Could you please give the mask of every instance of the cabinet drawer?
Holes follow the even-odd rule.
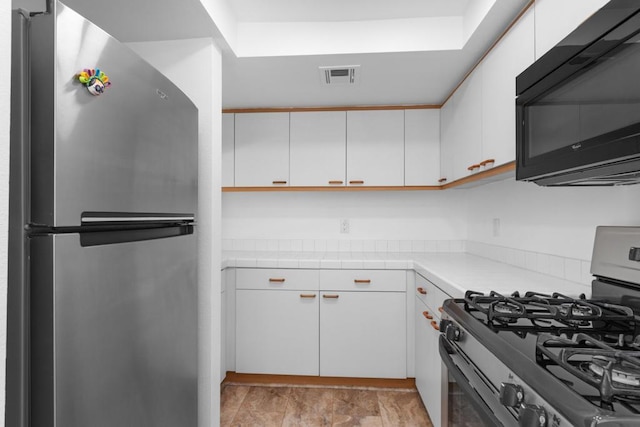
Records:
[[[426,324],[436,331],[439,331],[439,327],[441,319],[441,313],[437,309],[433,309],[422,302],[421,300],[417,299],[415,307],[416,313],[422,322]]]
[[[369,291],[406,292],[406,272],[403,270],[320,270],[320,290],[350,291]]]
[[[444,300],[451,298],[451,297],[435,285],[425,278],[418,274],[415,275],[415,285],[416,289],[415,292],[418,299],[428,306],[428,308],[433,310],[438,317],[440,317],[439,307],[442,307]]]
[[[319,290],[319,274],[318,270],[291,269],[237,269],[236,274],[236,289],[259,289],[257,290],[270,289],[303,290]]]

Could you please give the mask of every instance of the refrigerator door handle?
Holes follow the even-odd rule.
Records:
[[[83,225],[96,224],[111,224],[116,223],[120,224],[149,223],[191,223],[195,221],[195,215],[192,213],[141,213],[119,212],[83,212],[81,216],[81,222]]]

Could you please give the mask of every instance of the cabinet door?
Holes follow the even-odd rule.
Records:
[[[318,375],[319,358],[319,308],[317,291],[251,290],[238,289],[236,293],[236,371],[240,373],[252,373],[298,375]]]
[[[489,54],[482,63],[482,87],[483,91],[482,106],[482,139],[483,143],[482,160],[494,159],[497,166],[515,160],[516,133],[515,102],[515,77],[534,61],[534,15],[531,8],[512,28],[509,32]]]
[[[586,19],[600,8],[606,4],[609,0],[537,0],[534,5],[535,9],[535,43],[536,59],[540,57],[564,38]]]
[[[457,98],[455,92],[441,108],[440,113],[440,179],[439,184],[445,184],[453,181],[453,166],[454,146],[455,130],[454,115]]]
[[[235,138],[234,133],[235,131],[234,126],[234,114],[228,113],[224,113],[222,116],[222,151],[221,166],[222,172],[221,185],[224,187],[230,187],[234,186],[234,142]]]
[[[236,187],[253,186],[287,186],[289,179],[289,113],[244,113],[235,115],[235,183]]]
[[[454,105],[453,118],[453,125],[455,128],[453,143],[453,179],[456,180],[469,175],[468,167],[481,161],[482,131],[482,84],[481,75],[483,70],[479,67],[461,84],[457,91],[457,99]]]
[[[405,177],[404,184],[408,186],[429,185],[437,185],[440,177],[440,111],[436,109],[419,109],[415,110],[405,110]]]
[[[346,170],[346,111],[327,111],[325,112],[295,112],[290,114],[290,181],[292,186],[344,186]]]
[[[369,377],[378,378],[406,378],[406,310],[405,293],[395,292],[321,292],[320,341],[320,375],[325,376]]]
[[[347,111],[347,185],[358,186],[404,186],[404,110],[381,110],[379,111]]]
[[[432,405],[432,389],[431,378],[434,374],[431,372],[432,364],[430,359],[432,353],[431,348],[434,344],[432,341],[432,335],[429,329],[429,321],[424,317],[423,313],[427,311],[425,305],[418,299],[416,299],[415,322],[415,377],[416,387],[426,407],[430,417],[435,426],[441,425],[436,422],[435,415],[430,408]],[[433,395],[433,400],[437,397]]]
[[[432,321],[439,325],[439,318],[433,314],[431,309],[417,298],[415,318],[416,324],[415,330],[416,350],[416,386],[434,426],[446,425],[446,414],[444,410],[442,397],[446,395],[446,386],[447,382],[446,373],[443,369],[439,353],[439,331],[434,328]]]

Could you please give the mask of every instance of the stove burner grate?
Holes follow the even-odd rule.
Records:
[[[615,348],[583,333],[579,333],[569,338],[543,333],[538,336],[536,348],[538,363],[544,366],[551,364],[557,365],[598,390],[600,395],[601,406],[608,409],[614,401],[635,404],[640,403],[640,351]]]
[[[467,291],[464,298],[465,310],[469,312],[476,311],[484,314],[489,325],[500,329],[507,326],[516,324],[521,319],[529,319],[532,332],[557,330],[564,328],[576,330],[583,329],[596,329],[606,331],[627,331],[635,325],[635,318],[633,310],[629,307],[612,304],[602,301],[586,300],[583,296],[577,300],[558,293],[550,295],[532,292],[527,292],[523,298],[517,292],[508,297],[492,291],[488,296],[482,293],[471,291]],[[520,323],[518,327],[525,326]]]

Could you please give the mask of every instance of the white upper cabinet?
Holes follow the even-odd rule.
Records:
[[[290,117],[290,186],[344,186],[346,178],[346,111],[324,111],[322,112],[291,112]]]
[[[534,5],[535,9],[535,57],[537,59],[543,55],[569,34],[586,19],[608,2],[608,0],[536,0]]]
[[[404,110],[376,110],[374,111],[347,111],[347,186],[404,186]]]
[[[515,102],[516,95],[515,78],[530,65],[534,62],[534,15],[532,7],[512,28],[509,32],[487,56],[481,65],[482,81],[482,160],[495,159],[495,165],[500,165],[515,160],[516,135]]]
[[[455,127],[452,152],[453,156],[452,163],[453,180],[457,180],[469,175],[468,167],[481,162],[482,128],[482,71],[479,67],[461,84],[457,91],[457,100],[454,104],[453,118]]]
[[[455,126],[453,114],[455,110],[455,106],[457,99],[455,92],[440,109],[440,176],[439,183],[443,185],[449,182],[453,181],[453,152],[456,127]]]
[[[222,152],[221,163],[222,173],[221,183],[223,187],[230,187],[234,186],[234,114],[230,113],[224,113],[222,116]]]
[[[254,186],[289,186],[289,113],[281,113],[244,113],[235,115],[235,186],[239,187]]]
[[[415,110],[405,110],[405,173],[404,186],[438,185],[440,177],[440,109],[417,109]]]

